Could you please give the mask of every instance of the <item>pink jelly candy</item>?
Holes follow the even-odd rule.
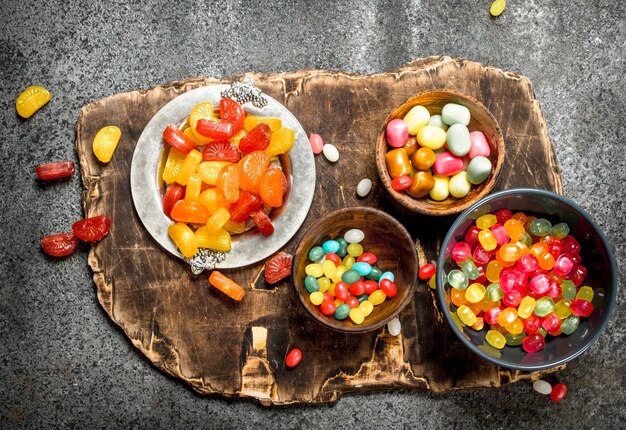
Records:
[[[470,245],[465,242],[457,242],[454,246],[452,250],[451,255],[453,260],[458,263],[462,262],[466,260],[470,257],[471,253],[471,249]]]
[[[483,156],[488,158],[490,154],[490,148],[486,138],[484,134],[480,131],[474,131],[469,133],[471,145],[469,153],[470,160],[478,156]]]
[[[407,143],[409,135],[408,128],[407,124],[401,119],[393,119],[387,124],[386,131],[386,136],[388,144],[393,147],[398,148],[403,146]]]
[[[318,134],[312,133],[310,136],[310,143],[312,150],[314,154],[319,154],[322,152],[324,143],[322,137]]]
[[[473,254],[472,255],[473,258],[475,263],[482,266],[486,264],[490,261],[494,251],[486,251],[481,244],[478,244],[474,250]]]
[[[522,255],[518,260],[516,264],[517,269],[525,273],[531,273],[536,271],[539,267],[538,262],[535,256],[531,254]]]
[[[585,300],[579,299],[574,299],[570,305],[570,311],[575,315],[581,317],[589,317],[593,310],[593,305],[589,302]]]
[[[565,254],[561,254],[558,258],[555,263],[553,270],[556,274],[560,276],[564,276],[569,274],[573,268],[574,264],[571,258],[570,258]]]
[[[548,289],[544,294],[544,295],[553,299],[557,298],[561,295],[562,291],[562,287],[561,287],[559,282],[553,281],[552,281]]]
[[[436,156],[436,160],[433,166],[433,171],[436,175],[443,176],[451,176],[463,170],[463,159],[454,155],[451,152],[447,151],[441,153]]]
[[[550,279],[546,274],[535,275],[532,279],[531,277],[529,284],[530,288],[535,294],[542,295],[547,292],[550,288]]]
[[[542,323],[542,327],[548,332],[554,332],[558,330],[561,326],[561,321],[559,317],[553,312],[550,312],[544,319]]]
[[[539,351],[543,349],[545,344],[545,340],[543,336],[538,333],[534,333],[536,334],[531,334],[525,337],[522,343],[523,349],[528,353],[534,353]]]
[[[494,225],[490,228],[490,229],[494,236],[499,246],[507,243],[509,242],[509,238],[508,234],[502,224],[498,223]]]

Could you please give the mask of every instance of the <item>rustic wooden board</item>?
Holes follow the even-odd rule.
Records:
[[[476,357],[455,338],[437,307],[435,295],[423,284],[419,284],[413,302],[401,313],[402,335],[390,337],[385,330],[359,335],[340,334],[321,327],[302,309],[288,279],[272,289],[264,284],[261,264],[226,273],[249,290],[242,303],[235,303],[209,287],[205,276],[193,277],[187,265],[166,253],[146,232],[134,210],[130,192],[129,173],[134,146],[147,122],[164,104],[187,90],[221,81],[210,78],[195,78],[150,89],[114,95],[83,107],[77,126],[77,147],[84,187],[84,210],[86,216],[106,214],[112,218],[111,235],[91,249],[89,259],[101,306],[144,355],[163,371],[185,381],[200,393],[255,398],[264,404],[315,403],[335,401],[343,393],[395,389],[427,389],[440,392],[454,389],[492,387],[538,375],[506,371]],[[465,92],[483,102],[500,123],[507,147],[507,158],[496,189],[526,186],[562,192],[559,169],[542,114],[528,78],[474,62],[444,57],[434,57],[416,60],[395,72],[366,76],[327,71],[303,71],[271,75],[250,74],[260,88],[290,109],[308,133],[316,132],[338,147],[342,158],[332,166],[321,156],[316,157],[317,179],[314,202],[304,226],[323,214],[342,207],[360,205],[381,207],[401,221],[415,239],[420,263],[435,259],[440,242],[454,218],[428,218],[408,212],[389,198],[377,178],[374,155],[377,132],[389,112],[413,94],[426,89],[450,88]],[[124,136],[111,163],[103,166],[92,156],[91,141],[99,128],[111,124],[121,127]],[[287,370],[282,362],[287,351],[295,345],[305,352],[300,366]],[[356,184],[365,176],[375,181],[373,191],[365,198],[356,197]],[[293,251],[302,231],[285,246],[287,252]]]

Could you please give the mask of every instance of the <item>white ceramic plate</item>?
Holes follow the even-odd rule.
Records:
[[[263,94],[268,103],[261,109],[248,103],[243,105],[245,112],[256,115],[280,117],[283,125],[295,130],[295,143],[289,154],[291,169],[291,191],[280,213],[274,220],[275,232],[267,238],[254,231],[247,232],[242,235],[234,236],[232,250],[223,256],[223,260],[214,265],[215,268],[238,268],[263,260],[283,247],[295,234],[305,219],[313,199],[315,187],[315,167],[313,155],[307,136],[299,122],[284,106],[268,96]],[[217,106],[221,97],[220,93],[231,88],[227,85],[218,84],[192,90],[177,97],[164,106],[149,122],[139,138],[133,156],[130,175],[132,196],[136,210],[144,226],[155,240],[166,250],[179,258],[184,259],[168,235],[167,230],[172,221],[163,213],[162,206],[163,184],[157,177],[164,144],[162,133],[168,124],[178,123],[187,117],[196,104],[209,101]]]

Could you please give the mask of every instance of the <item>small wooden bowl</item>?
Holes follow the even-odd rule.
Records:
[[[493,116],[482,103],[472,97],[447,89],[423,91],[414,96],[393,111],[387,118],[380,131],[376,146],[376,163],[380,178],[384,186],[394,199],[409,209],[426,215],[443,216],[461,212],[489,193],[494,187],[504,162],[505,149],[501,129]],[[385,154],[392,148],[387,144],[386,135],[386,127],[389,121],[398,118],[402,119],[410,109],[417,105],[421,105],[427,108],[431,115],[439,115],[444,105],[451,102],[466,106],[471,114],[471,120],[468,127],[470,131],[482,131],[486,137],[491,149],[490,159],[493,167],[490,176],[479,186],[473,185],[468,195],[460,199],[451,196],[442,201],[435,201],[428,196],[418,199],[412,197],[403,191],[396,191],[391,186],[392,179],[388,172],[385,160]]]
[[[416,286],[418,269],[418,259],[412,238],[400,222],[383,211],[368,207],[353,207],[338,210],[324,216],[308,228],[298,244],[293,262],[292,275],[295,291],[303,306],[318,322],[334,330],[349,333],[361,333],[377,329],[385,325],[392,319],[412,300]],[[308,253],[311,248],[328,240],[342,237],[346,231],[353,228],[361,229],[366,235],[361,243],[365,251],[374,253],[378,259],[376,264],[383,272],[390,271],[394,273],[398,291],[395,297],[386,299],[382,304],[375,306],[373,311],[361,325],[354,324],[348,317],[342,321],[336,319],[331,315],[323,315],[317,306],[313,305],[309,299],[309,294],[304,285],[305,267],[313,262],[308,260]]]

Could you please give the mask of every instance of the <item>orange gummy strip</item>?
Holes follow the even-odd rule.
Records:
[[[245,295],[245,290],[235,282],[218,271],[213,271],[208,279],[210,284],[231,298],[237,301],[241,301]]]

